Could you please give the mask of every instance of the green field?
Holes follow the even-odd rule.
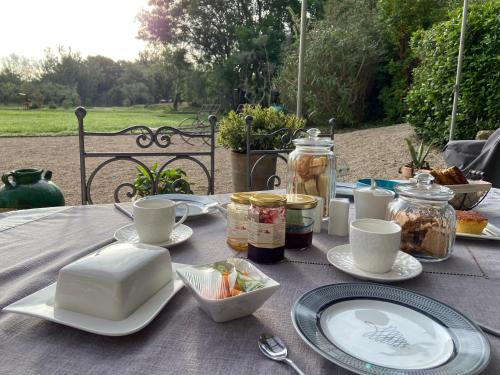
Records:
[[[24,110],[14,107],[0,107],[0,136],[71,135],[77,134],[77,120],[73,109],[46,109]],[[187,118],[195,118],[196,113],[169,113],[163,108],[150,109],[141,107],[101,107],[97,108],[89,108],[84,121],[86,131],[110,131],[119,130],[131,125],[141,124],[156,127],[164,125],[176,126]],[[192,120],[183,121],[183,125],[192,125]]]

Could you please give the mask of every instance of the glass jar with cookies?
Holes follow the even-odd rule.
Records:
[[[387,218],[396,222],[402,227],[401,250],[423,261],[439,261],[447,259],[451,254],[455,239],[456,223],[455,209],[447,202],[454,196],[452,189],[433,183],[434,177],[428,173],[421,173],[416,176],[416,182],[407,184],[399,184],[395,189],[399,197],[388,205]]]
[[[288,179],[287,194],[303,194],[323,198],[323,216],[328,216],[329,202],[335,195],[335,185],[336,181],[335,170],[336,159],[333,150],[332,152],[333,140],[329,137],[320,137],[320,130],[315,128],[307,130],[307,136],[293,140],[293,142],[296,147],[294,151],[290,153],[288,160]]]

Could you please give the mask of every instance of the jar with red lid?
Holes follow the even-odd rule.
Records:
[[[286,197],[282,195],[263,193],[256,193],[250,199],[250,207],[248,213],[248,259],[260,263],[273,263],[278,262],[284,259],[285,239],[286,207]]]

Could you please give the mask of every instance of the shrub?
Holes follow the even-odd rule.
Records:
[[[332,2],[326,12],[325,20],[315,22],[306,35],[303,106],[304,104],[304,113],[314,113],[314,122],[320,125],[326,125],[329,118],[335,117],[339,126],[353,126],[361,124],[365,119],[369,98],[378,64],[383,56],[383,50],[380,37],[378,36],[375,3],[370,0],[347,0],[340,2]],[[293,44],[286,53],[283,67],[276,82],[285,104],[290,108],[295,108],[297,80],[297,44]]]
[[[427,29],[435,23],[447,19],[447,13],[449,9],[454,9],[457,4],[462,4],[461,0],[416,0],[412,1],[390,0],[378,0],[378,15],[383,33],[381,34],[388,44],[388,60],[384,67],[388,76],[389,80],[380,92],[379,98],[383,105],[386,121],[400,122],[407,113],[405,98],[412,80],[411,74],[412,70],[417,64],[415,57],[411,55],[409,46],[411,34],[420,29]]]
[[[179,168],[171,169],[165,169],[159,173],[158,168],[158,163],[155,163],[150,170],[153,177],[158,182],[157,191],[160,194],[178,193],[187,194],[193,194],[189,182],[186,180],[187,176],[186,172]],[[148,173],[142,166],[137,166],[137,174],[134,183],[134,185],[137,190],[137,195],[143,197],[151,194],[152,187],[153,187],[151,179]]]
[[[282,128],[287,128],[292,132],[305,126],[305,121],[293,115],[287,115],[272,108],[263,108],[258,105],[253,107],[249,105],[245,105],[241,113],[231,112],[221,120],[219,131],[219,142],[223,147],[242,152],[246,150],[246,126],[245,117],[250,114],[253,118],[253,122],[252,129],[254,134],[268,134]],[[253,142],[251,146],[253,150],[260,150],[271,149],[279,146],[280,135],[274,139],[268,138],[253,138]]]
[[[478,130],[499,128],[500,123],[500,112],[499,108],[500,98],[500,73],[498,55],[500,48],[500,1],[487,0],[472,4],[469,10],[465,49],[458,107],[455,138],[460,139],[472,139]],[[408,112],[407,120],[415,127],[415,132],[425,140],[442,143],[447,139],[451,117],[461,22],[461,10],[457,9],[448,21],[437,24],[427,31],[417,32],[412,39],[411,45],[416,56],[421,60],[421,65],[414,70],[414,82],[407,96]]]

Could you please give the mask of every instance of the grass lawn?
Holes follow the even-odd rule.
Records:
[[[0,136],[70,135],[77,135],[77,119],[74,113],[74,109],[48,109],[24,110],[14,107],[0,107]],[[165,125],[178,126],[183,119],[196,117],[194,113],[168,113],[161,109],[150,109],[139,107],[124,108],[120,107],[98,107],[89,109],[84,121],[86,131],[110,131],[119,130],[131,125],[136,125],[140,124],[155,127]],[[190,125],[193,120],[188,120],[183,124]]]

